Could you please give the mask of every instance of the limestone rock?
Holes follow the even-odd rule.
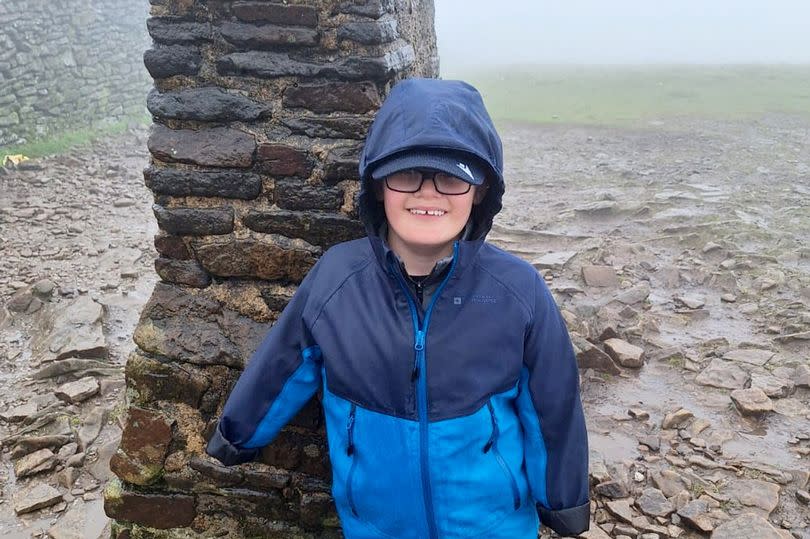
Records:
[[[74,404],[80,403],[98,393],[100,388],[98,381],[92,377],[85,377],[75,381],[66,383],[58,387],[55,392],[56,396],[66,402]]]
[[[727,389],[740,389],[744,388],[749,379],[749,374],[737,364],[718,358],[714,358],[710,363],[695,379],[698,384]]]
[[[57,489],[43,483],[37,483],[29,488],[19,492],[13,496],[13,500],[14,512],[18,515],[34,511],[46,507],[54,505],[62,501],[62,496]]]
[[[693,413],[683,408],[682,408],[674,412],[667,414],[663,420],[662,425],[662,429],[676,429],[682,426],[689,420],[694,417]]]
[[[636,501],[636,506],[645,514],[652,517],[665,517],[676,510],[673,506],[660,490],[653,488],[645,488],[641,496]]]
[[[634,368],[640,368],[643,364],[643,358],[644,352],[642,348],[633,345],[623,340],[616,338],[606,339],[604,343],[607,353],[622,366]]]
[[[723,358],[730,361],[735,361],[758,366],[763,366],[774,357],[775,353],[771,351],[753,348],[742,348],[738,349],[732,350],[724,354]]]
[[[603,266],[590,265],[582,267],[582,275],[586,285],[594,287],[615,287],[619,285],[619,279],[614,269],[610,266]]]
[[[738,389],[731,392],[731,399],[737,407],[741,414],[746,415],[761,415],[773,411],[773,402],[760,388],[750,388],[748,389]]]
[[[760,516],[749,513],[745,513],[727,522],[720,524],[713,532],[710,539],[783,539],[783,536],[765,519]]]
[[[49,449],[43,448],[21,458],[15,462],[14,466],[15,474],[18,479],[45,471],[49,471],[55,467],[57,463],[54,453]]]

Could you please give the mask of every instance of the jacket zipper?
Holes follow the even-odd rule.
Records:
[[[426,336],[433,308],[437,300],[453,273],[458,257],[458,240],[453,245],[453,260],[447,275],[437,288],[432,297],[421,325],[416,307],[415,300],[403,278],[400,271],[392,267],[393,272],[406,296],[410,309],[414,328],[414,345],[415,357],[411,380],[417,382],[417,409],[419,420],[420,446],[420,467],[423,496],[430,539],[439,539],[433,504],[429,470],[428,428],[426,359],[425,346]]]
[[[353,437],[356,409],[356,404],[352,403],[350,410],[347,427],[347,456],[351,457],[352,459],[347,479],[346,492],[351,511],[355,517],[359,517],[354,500],[352,486],[354,473],[356,467],[357,459],[354,455],[355,449]]]
[[[519,509],[521,501],[518,487],[514,476],[504,460],[497,447],[497,441],[499,434],[498,424],[493,405],[489,399],[486,404],[490,413],[492,428],[492,432],[490,438],[483,448],[483,452],[487,453],[491,450],[493,455],[509,480],[513,498],[513,504],[515,510]]]

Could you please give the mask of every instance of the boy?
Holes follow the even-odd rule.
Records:
[[[477,91],[463,82],[411,78],[396,85],[376,116],[361,154],[359,209],[369,237],[340,244],[328,250],[310,272],[235,384],[207,451],[228,466],[253,459],[318,389],[322,389],[333,478],[333,495],[346,538],[469,538],[536,539],[539,520],[563,536],[585,532],[589,523],[587,435],[580,400],[576,362],[564,323],[544,281],[530,265],[484,242],[501,202],[504,186],[501,142]]]

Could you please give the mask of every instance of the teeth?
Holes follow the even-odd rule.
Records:
[[[423,215],[442,216],[447,212],[440,210],[429,210],[409,209],[410,213],[417,215]]]

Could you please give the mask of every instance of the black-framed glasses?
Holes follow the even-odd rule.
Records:
[[[389,175],[385,179],[385,183],[388,189],[398,192],[405,193],[414,193],[420,190],[424,181],[429,179],[433,181],[436,191],[445,195],[460,195],[468,193],[471,188],[471,184],[458,177],[442,172],[429,169],[409,169]]]

